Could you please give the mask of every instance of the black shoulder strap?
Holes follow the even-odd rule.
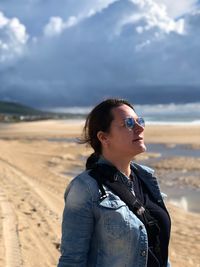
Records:
[[[104,184],[107,187],[114,193],[124,202],[125,202],[128,207],[144,224],[146,226],[147,232],[157,236],[159,232],[159,227],[156,220],[152,217],[148,211],[141,203],[126,185],[119,178],[119,171],[114,166],[110,166],[106,164],[96,164],[91,170],[89,173],[91,177],[93,177],[97,182],[99,186],[100,192],[101,190],[101,195],[100,199],[101,201],[107,197],[107,195],[103,187]]]
[[[129,189],[126,185],[126,184],[122,183],[120,179],[119,178],[119,171],[114,166],[110,166],[106,164],[96,164],[90,172],[90,176],[92,176],[97,182],[99,186],[100,192],[101,190],[101,195],[100,199],[102,200],[107,197],[107,195],[103,187],[103,185],[107,186],[112,192],[119,196],[120,199],[126,203],[130,210],[138,214],[136,215],[141,215],[145,210],[145,209],[141,203],[136,197]]]

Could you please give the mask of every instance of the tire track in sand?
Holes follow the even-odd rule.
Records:
[[[5,267],[23,267],[23,262],[22,260],[20,246],[18,234],[18,227],[16,215],[9,201],[8,201],[4,192],[1,188],[0,190],[0,205],[2,213],[3,223],[3,238],[5,249]]]
[[[2,186],[4,186],[4,192],[6,192],[7,197],[15,207],[17,212],[16,213],[19,220],[19,238],[22,246],[21,249],[24,266],[31,267],[39,266],[48,267],[52,267],[56,265],[58,255],[58,251],[60,230],[57,226],[60,219],[59,212],[57,205],[58,198],[61,203],[60,198],[47,190],[44,186],[25,174],[16,167],[5,160],[0,159],[1,169]],[[18,265],[14,265],[11,267],[18,267]],[[42,255],[46,255],[43,259]]]
[[[50,187],[46,188],[40,183],[36,181],[30,177],[26,175],[18,168],[17,167],[6,160],[2,158],[0,158],[0,161],[7,165],[8,168],[24,182],[38,195],[39,195],[42,200],[46,203],[47,207],[49,207],[56,217],[60,217],[58,215],[58,211],[63,209],[63,203],[60,198],[60,197],[57,196],[56,192],[51,192],[53,191],[49,188]]]
[[[63,208],[63,201],[57,194],[52,191],[50,191],[41,184],[36,181],[30,177],[26,175],[14,165],[5,160],[1,158],[0,159],[1,165],[4,165],[4,169],[8,172],[4,180],[6,181],[6,186],[10,186],[13,192],[12,188],[16,188],[16,183],[21,185],[23,184],[27,186],[24,190],[26,197],[30,204],[33,208],[35,207],[40,210],[43,215],[46,213],[52,218],[49,222],[50,225],[52,221],[56,222],[60,222]],[[59,239],[60,235],[60,229],[55,229],[53,225],[52,226],[52,230],[55,234],[57,240]],[[28,188],[28,192],[26,192],[27,190]]]

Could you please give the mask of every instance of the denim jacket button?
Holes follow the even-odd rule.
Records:
[[[141,256],[144,256],[142,257],[146,256],[146,251],[144,250],[142,251],[141,252]]]

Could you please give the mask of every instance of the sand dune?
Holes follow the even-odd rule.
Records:
[[[78,145],[71,139],[80,136],[80,132],[83,124],[80,120],[78,123],[71,121],[67,123],[62,121],[47,121],[45,122],[40,122],[0,125],[0,180],[1,184],[0,195],[0,267],[51,267],[56,266],[59,255],[60,234],[63,205],[63,196],[66,186],[75,173],[84,169],[84,160],[91,151],[83,145]],[[199,223],[200,215],[186,212],[168,203],[169,210],[172,218],[172,235],[170,247],[170,254],[173,267],[196,267],[200,266],[200,228]],[[163,127],[149,126],[146,132],[146,140],[152,142],[183,143],[185,142],[196,147],[199,143],[199,138],[200,128],[196,127],[190,128],[185,131],[180,127],[173,128],[173,131],[168,128]],[[59,142],[49,138],[66,138],[66,142]],[[173,161],[169,163],[173,166]]]

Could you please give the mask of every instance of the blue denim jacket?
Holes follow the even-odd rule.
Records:
[[[96,181],[89,175],[88,171],[85,171],[73,179],[67,188],[65,194],[65,205],[63,215],[61,249],[61,256],[59,260],[58,267],[147,267],[148,245],[147,232],[142,222],[134,215],[120,198],[105,187],[108,196],[102,201],[100,201],[100,192]],[[164,205],[157,181],[153,174],[153,170],[145,166],[139,165],[134,163],[134,168],[139,168],[142,178],[157,200],[160,205],[164,207]],[[128,182],[128,178],[121,173],[123,182]],[[105,163],[104,158],[99,160]]]

